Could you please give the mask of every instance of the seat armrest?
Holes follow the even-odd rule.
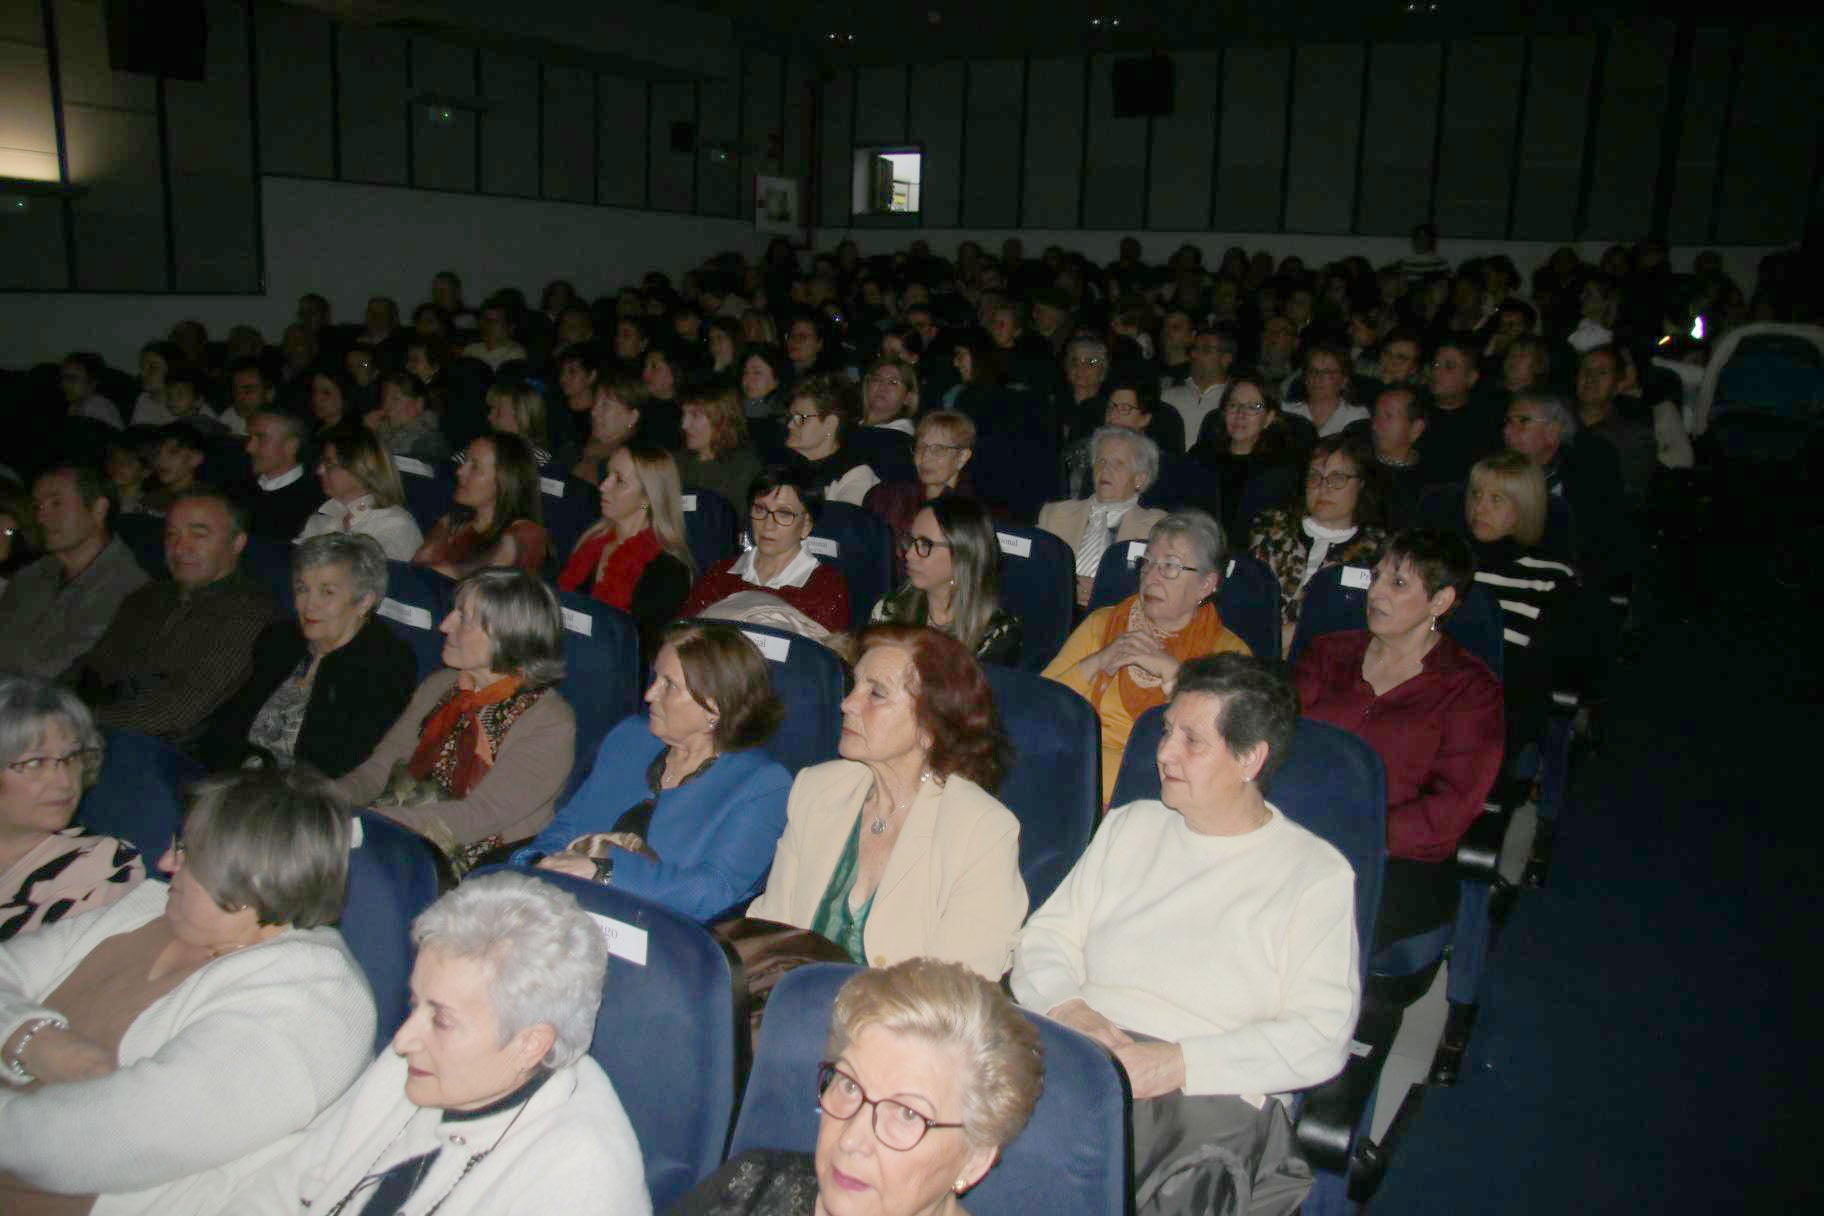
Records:
[[[1504,807],[1491,803],[1485,805],[1483,813],[1475,820],[1459,841],[1455,855],[1459,876],[1466,879],[1493,882],[1499,877],[1498,862],[1509,823],[1509,817]]]
[[[1314,1171],[1326,1171],[1347,1176],[1354,1147],[1354,1137],[1369,1103],[1375,1093],[1390,1045],[1352,1043],[1350,1056],[1342,1072],[1325,1083],[1305,1092],[1299,1109],[1295,1129],[1299,1151]]]

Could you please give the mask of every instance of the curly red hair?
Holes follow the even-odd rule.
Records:
[[[959,773],[990,793],[997,791],[1009,762],[1009,748],[986,676],[972,653],[951,637],[929,628],[903,625],[877,625],[865,631],[860,640],[859,654],[883,646],[896,646],[909,652],[913,671],[907,685],[915,700],[918,725],[932,739],[927,761],[931,771],[941,779]]]

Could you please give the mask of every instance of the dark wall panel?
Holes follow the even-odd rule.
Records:
[[[533,60],[491,52],[482,52],[482,93],[488,107],[481,117],[481,190],[493,194],[536,196],[538,192],[538,64]]]
[[[964,186],[959,223],[974,227],[995,228],[1013,227],[1019,223],[1023,74],[1021,61],[971,61],[966,115],[967,141],[964,158]]]
[[[1673,242],[1698,244],[1708,242],[1719,162],[1728,107],[1734,33],[1727,30],[1696,30],[1682,118],[1675,187],[1668,219],[1668,239]]]
[[[1026,144],[1023,170],[1025,195],[1022,225],[1029,228],[1077,228],[1082,170],[1084,98],[1084,62],[1082,58],[1032,60],[1030,64],[1029,103],[1026,112]]]
[[[698,150],[698,194],[696,208],[701,215],[732,217],[738,214],[741,192],[738,187],[736,148],[738,137],[738,89],[735,80],[710,80],[701,85],[701,126]]]
[[[406,115],[406,37],[395,32],[346,25],[338,31],[339,115],[343,179],[388,184],[407,183]]]
[[[750,50],[744,53],[742,62],[743,116],[744,132],[740,152],[741,215],[752,214],[753,178],[757,175],[778,175],[783,165],[783,105],[782,86],[784,63],[779,55]]]
[[[1667,117],[1669,61],[1674,43],[1671,25],[1657,23],[1618,29],[1612,37],[1604,74],[1585,231],[1581,235],[1589,239],[1635,240],[1647,235],[1652,223],[1654,190],[1659,165],[1662,130]]]
[[[1444,84],[1443,128],[1437,176],[1435,222],[1443,233],[1453,237],[1499,239],[1505,237],[1512,173],[1511,149],[1518,117],[1524,42],[1520,37],[1487,37],[1451,42]]]
[[[853,78],[850,73],[838,72],[821,90],[817,138],[820,157],[817,223],[831,227],[847,227],[851,222],[853,154],[852,140]]]
[[[853,75],[856,84],[855,113],[855,140],[861,144],[890,144],[905,141],[908,126],[907,103],[907,69],[902,67],[871,67],[861,69]]]
[[[1222,55],[1214,50],[1174,54],[1176,92],[1174,113],[1154,118],[1148,225],[1160,229],[1201,229],[1207,224],[1214,182],[1214,163],[1217,105],[1221,85]]]
[[[1344,233],[1350,230],[1354,204],[1353,178],[1361,126],[1361,83],[1364,66],[1364,47],[1352,44],[1300,45],[1295,70],[1293,121],[1285,221],[1287,231],[1299,233]]]
[[[600,106],[597,114],[600,161],[598,168],[599,198],[604,205],[636,207],[643,205],[645,176],[646,110],[646,87],[644,83],[616,76],[597,76]]]
[[[209,0],[206,83],[170,80],[165,83],[176,290],[190,292],[252,292],[260,290],[260,219],[256,184],[246,6],[238,0]]]
[[[1387,235],[1405,233],[1429,215],[1437,121],[1437,103],[1441,80],[1440,46],[1434,43],[1392,43],[1374,45],[1368,75],[1368,107],[1362,135],[1362,172],[1355,230],[1366,234]]]
[[[544,68],[544,100],[542,117],[543,191],[546,198],[580,203],[593,202],[596,177],[594,138],[594,75],[586,69],[550,64]]]
[[[1115,117],[1111,73],[1120,56],[1096,55],[1091,61],[1089,107],[1090,120],[1084,189],[1083,224],[1090,228],[1139,228],[1146,222],[1145,207],[1147,188],[1146,158],[1149,120],[1142,117]]]
[[[1224,89],[1214,228],[1219,231],[1273,231],[1279,228],[1286,127],[1283,102],[1291,52],[1287,47],[1237,46],[1229,48],[1224,59]]]
[[[1817,60],[1821,48],[1817,33],[1759,30],[1748,32],[1744,46],[1744,65],[1736,103],[1728,131],[1727,163],[1718,226],[1718,241],[1777,244],[1796,240],[1803,231],[1808,203],[1807,194],[1816,162],[1821,98]]]
[[[921,201],[923,223],[932,227],[958,225],[963,143],[964,65],[958,61],[921,67],[912,77],[911,139],[925,148],[925,158],[922,166]]]
[[[1524,240],[1564,241],[1572,238],[1576,219],[1584,151],[1589,92],[1596,51],[1595,35],[1537,37],[1532,40],[1531,74],[1527,86],[1513,237]]]
[[[332,22],[323,16],[273,4],[262,4],[256,9],[261,163],[264,171],[276,174],[323,178],[335,177],[333,147],[335,135],[331,84],[331,54]]]
[[[469,108],[417,100],[423,98],[447,101],[472,97],[476,90],[475,51],[417,36],[410,43],[410,86],[408,93],[412,131],[413,185],[422,188],[471,192],[478,188],[475,156],[477,115]]]
[[[673,147],[674,126],[681,124],[692,128],[692,143],[698,143],[694,135],[695,101],[693,88],[689,83],[654,83],[651,89],[652,104],[650,140],[650,206],[658,210],[689,212],[695,210],[694,150],[675,151]]]

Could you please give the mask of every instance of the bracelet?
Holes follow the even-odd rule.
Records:
[[[34,1083],[37,1079],[22,1066],[22,1057],[31,1040],[45,1028],[66,1028],[68,1023],[57,1017],[41,1017],[28,1022],[13,1050],[6,1058],[5,1067],[15,1081],[21,1085]]]

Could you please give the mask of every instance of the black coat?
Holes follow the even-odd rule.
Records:
[[[243,482],[237,487],[234,495],[249,512],[249,533],[255,538],[287,544],[295,540],[306,522],[324,502],[325,495],[316,477],[306,470],[300,478],[289,485],[274,491],[262,490],[256,479]]]
[[[311,766],[330,778],[340,777],[364,762],[403,711],[418,684],[416,664],[412,650],[381,619],[371,616],[353,638],[321,660],[294,750],[294,764]],[[248,741],[249,730],[264,704],[304,658],[307,646],[294,618],[271,623],[255,640],[252,673],[240,690],[213,715],[195,754],[211,771],[238,767],[255,751]]]

